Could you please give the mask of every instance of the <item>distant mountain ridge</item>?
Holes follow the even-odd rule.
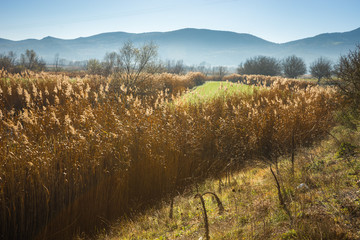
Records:
[[[56,38],[49,36],[40,40],[30,39],[15,41],[0,38],[0,53],[6,53],[9,51],[14,51],[19,55],[27,49],[32,49],[49,64],[53,62],[56,54],[59,53],[60,57],[70,61],[78,60],[76,61],[87,60],[91,58],[103,59],[106,52],[117,51],[125,41],[131,40],[136,44],[141,44],[152,41],[159,46],[159,57],[164,60],[168,59],[173,60],[183,60],[187,65],[205,63],[215,65],[235,66],[243,62],[248,58],[259,55],[272,56],[280,59],[293,54],[303,58],[308,64],[318,57],[322,56],[334,61],[336,61],[341,54],[345,54],[350,50],[355,48],[356,44],[360,44],[360,28],[348,32],[338,33],[326,33],[311,37],[285,43],[279,44],[268,41],[250,34],[202,29],[187,28],[178,30],[166,32],[150,32],[137,34],[133,33],[119,32],[103,33],[87,37],[81,37],[74,39],[67,40]]]

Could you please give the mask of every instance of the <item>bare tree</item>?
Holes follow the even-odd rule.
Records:
[[[177,61],[176,62],[176,63],[174,67],[173,73],[177,74],[181,74],[184,73],[185,68],[184,65],[183,60],[179,60]]]
[[[102,67],[102,66],[99,60],[95,59],[91,59],[87,61],[87,65],[86,67],[87,71],[91,74],[94,74],[101,75],[103,70]]]
[[[165,64],[165,68],[168,73],[180,74],[184,73],[185,69],[185,64],[184,66],[183,60],[176,60],[178,61],[172,60],[167,60]]]
[[[25,53],[26,54],[21,54],[20,63],[24,68],[35,71],[41,71],[45,69],[45,62],[41,59],[39,59],[39,58],[34,50],[31,50],[27,49]]]
[[[25,53],[26,54],[21,54],[21,59],[20,61],[23,66],[28,69],[33,69],[35,64],[37,60],[37,56],[34,50],[31,50],[27,49]]]
[[[220,81],[227,73],[228,75],[228,68],[224,66],[216,66],[218,67],[213,67],[213,75],[218,77]]]
[[[57,72],[61,70],[60,63],[61,61],[59,55],[60,57],[59,53],[56,53],[54,59],[54,68],[55,72]]]
[[[321,57],[317,59],[310,65],[310,72],[312,76],[318,79],[318,82],[316,83],[320,84],[321,79],[324,78],[330,78],[332,73],[332,66],[331,61],[326,59],[322,57]]]
[[[358,45],[354,51],[350,51],[346,56],[341,56],[338,64],[336,67],[335,72],[338,79],[336,83],[341,93],[345,98],[349,104],[353,107],[354,113],[360,114],[360,107],[359,109],[360,101],[360,45]]]
[[[306,65],[303,59],[298,57],[294,55],[292,55],[283,60],[282,64],[283,68],[283,72],[286,77],[291,78],[297,78],[297,77],[306,73]]]
[[[88,61],[69,61],[67,64],[67,66],[71,67],[72,69],[81,70],[87,70],[87,67]],[[63,61],[63,65],[65,63],[65,59],[60,60]]]
[[[151,61],[147,66],[145,70],[147,73],[152,74],[161,73],[166,72],[166,70],[162,62],[160,61]]]
[[[125,85],[132,86],[136,84],[141,74],[146,71],[146,69],[157,56],[157,46],[152,43],[146,44],[138,48],[134,46],[134,45],[131,41],[127,41],[120,50],[118,57],[118,64],[120,72],[125,75]]]
[[[4,69],[10,72],[12,72],[16,64],[16,54],[14,52],[10,51],[7,55],[4,55],[0,54],[0,69]]]
[[[194,67],[193,71],[195,71],[203,73],[205,75],[207,75],[212,74],[212,70],[211,65],[207,63],[204,61],[205,62],[201,62],[198,66]]]
[[[104,56],[104,61],[102,62],[103,68],[103,73],[106,77],[107,76],[117,71],[117,62],[118,54],[115,52],[109,52],[111,53],[106,53],[105,58]]]

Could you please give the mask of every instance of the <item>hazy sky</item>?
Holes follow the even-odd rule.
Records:
[[[312,36],[326,32],[343,32],[352,30],[360,27],[360,0],[166,0],[38,0],[0,0],[0,38],[19,40],[30,38],[40,39],[47,36],[69,39],[93,35],[105,32],[122,31],[134,33],[157,31],[163,32],[185,28],[202,28],[231,31],[242,33],[249,33],[273,42],[280,43]]]

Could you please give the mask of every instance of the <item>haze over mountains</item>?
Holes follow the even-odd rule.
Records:
[[[311,37],[281,44],[274,43],[249,34],[237,33],[234,32],[187,28],[168,32],[153,32],[137,34],[132,33],[120,32],[104,33],[88,37],[82,37],[69,40],[47,37],[40,40],[30,39],[18,41],[14,41],[0,38],[0,53],[6,53],[10,51],[16,52],[18,57],[27,49],[32,49],[49,64],[53,64],[56,53],[58,53],[60,57],[69,61],[80,61],[95,58],[102,60],[106,52],[117,51],[125,41],[131,40],[137,45],[152,41],[159,47],[159,58],[163,60],[183,60],[185,64],[189,65],[196,64],[203,64],[231,66],[236,66],[248,58],[259,55],[272,56],[280,59],[293,54],[303,58],[308,64],[317,58],[321,56],[325,57],[335,62],[341,54],[347,54],[350,49],[354,49],[356,44],[360,44],[360,28],[348,32],[338,33],[326,33]]]

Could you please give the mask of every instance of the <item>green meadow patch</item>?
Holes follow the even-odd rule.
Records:
[[[187,101],[195,103],[195,102],[204,101],[222,96],[226,97],[234,94],[243,93],[252,94],[254,89],[257,87],[238,83],[227,82],[217,81],[207,81],[206,83],[193,89],[193,90],[183,96],[183,98]]]

